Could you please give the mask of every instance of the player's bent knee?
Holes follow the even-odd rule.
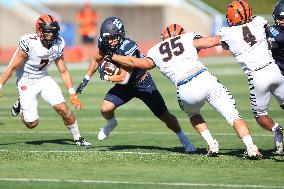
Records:
[[[111,113],[115,110],[115,106],[112,104],[102,104],[101,109],[101,113],[104,114]]]
[[[27,128],[31,129],[35,128],[38,124],[38,120],[36,120],[32,122],[24,122],[24,124],[25,124]]]

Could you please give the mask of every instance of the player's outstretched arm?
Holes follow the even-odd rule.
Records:
[[[124,66],[134,68],[138,68],[142,69],[149,70],[155,67],[155,65],[153,61],[149,58],[146,57],[142,58],[137,58],[133,56],[123,56],[115,54],[112,56],[112,60]]]
[[[14,54],[12,59],[11,60],[9,64],[2,74],[0,78],[0,91],[2,87],[7,81],[11,76],[14,71],[24,63],[27,58],[27,54],[20,49],[18,48]]]
[[[98,61],[102,60],[103,58],[102,54],[98,51],[97,51],[91,61],[88,68],[85,76],[79,85],[76,89],[76,93],[79,94],[81,94],[83,89],[88,83],[90,79],[96,71],[98,68]]]
[[[220,36],[216,36],[212,37],[203,37],[198,39],[194,39],[193,42],[193,46],[198,49],[204,49],[220,45],[222,44],[220,38]]]
[[[67,88],[70,95],[70,100],[72,104],[73,104],[75,108],[82,109],[83,106],[82,105],[75,92],[73,85],[72,77],[71,77],[70,73],[67,68],[64,62],[63,55],[55,60],[55,64],[57,65],[58,70],[60,73],[63,81],[66,87]]]

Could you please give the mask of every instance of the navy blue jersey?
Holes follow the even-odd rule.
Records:
[[[273,57],[276,62],[282,62],[284,65],[284,30],[282,29],[278,26],[274,25],[269,28],[269,37],[271,37],[273,39],[272,52]]]
[[[144,57],[143,56],[138,49],[138,45],[132,40],[128,38],[125,38],[123,42],[122,42],[114,53],[119,55],[128,56],[134,56],[138,58]],[[128,83],[127,85],[132,84],[136,84],[145,73],[146,71],[142,69],[134,68]],[[105,54],[109,51],[108,50],[106,46],[102,43],[102,39],[100,37],[98,40],[98,47],[101,52]],[[117,65],[118,67],[121,65]]]

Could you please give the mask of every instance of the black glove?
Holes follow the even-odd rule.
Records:
[[[76,94],[78,94],[79,93],[80,95],[83,89],[88,83],[89,80],[85,78],[84,78],[80,84],[77,88],[76,90]]]

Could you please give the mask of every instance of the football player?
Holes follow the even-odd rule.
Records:
[[[19,45],[14,55],[9,64],[1,76],[0,81],[0,90],[15,70],[16,71],[17,81],[17,86],[19,94],[18,106],[22,112],[21,117],[27,128],[32,129],[38,125],[39,116],[38,115],[38,96],[41,95],[44,100],[50,104],[53,108],[62,118],[64,123],[71,133],[76,144],[82,146],[88,146],[91,144],[83,138],[80,134],[75,116],[67,106],[59,86],[48,74],[47,69],[53,61],[55,63],[60,73],[65,85],[69,92],[71,101],[75,108],[81,109],[82,107],[81,103],[78,98],[73,87],[71,76],[64,62],[63,55],[63,51],[65,43],[63,38],[59,37],[60,28],[56,19],[50,15],[42,15],[37,20],[35,24],[36,33],[22,36],[19,42]]]
[[[167,127],[177,134],[178,137],[183,146],[186,153],[195,151],[194,147],[183,131],[180,127],[176,117],[169,112],[162,97],[157,88],[151,76],[147,71],[140,69],[131,69],[128,67],[120,66],[120,74],[111,76],[105,75],[103,71],[99,68],[98,62],[101,62],[107,54],[114,53],[124,56],[131,56],[140,57],[144,56],[140,52],[136,43],[131,39],[125,37],[124,23],[119,18],[115,17],[110,17],[105,19],[100,28],[100,36],[98,40],[98,46],[99,50],[90,63],[86,76],[76,90],[77,93],[81,93],[83,88],[86,86],[89,80],[98,68],[102,79],[116,83],[107,93],[105,96],[101,106],[101,114],[106,120],[106,125],[98,132],[98,139],[103,140],[107,138],[110,133],[118,124],[114,114],[115,110],[122,105],[128,102],[134,97],[141,100],[146,104],[156,117],[165,123]]]
[[[275,25],[271,26],[269,29],[269,36],[272,43],[272,55],[276,63],[280,69],[283,76],[284,74],[284,0],[280,0],[276,5],[272,15],[274,19],[275,23]]]
[[[279,68],[275,63],[270,50],[270,43],[267,42],[268,30],[267,20],[259,16],[252,17],[252,10],[247,2],[240,0],[233,1],[228,7],[226,14],[227,20],[229,27],[223,27],[220,32],[221,40],[224,47],[230,50],[245,73],[247,75],[250,93],[250,102],[254,116],[258,124],[263,128],[274,133],[274,140],[276,149],[276,153],[280,154],[283,153],[283,130],[281,126],[270,118],[268,114],[268,108],[271,94],[275,97],[282,109],[284,109],[284,78]],[[281,12],[280,15],[275,17],[276,19],[280,19]]]
[[[170,79],[177,89],[177,96],[180,108],[186,112],[190,119],[191,124],[196,130],[202,136],[209,146],[207,155],[217,155],[219,150],[219,145],[216,139],[214,139],[209,131],[208,126],[200,112],[206,101],[219,112],[220,112],[230,125],[233,126],[237,134],[242,140],[246,146],[247,152],[250,158],[262,159],[262,156],[257,147],[253,142],[248,128],[245,122],[240,116],[236,108],[236,104],[234,98],[226,88],[222,84],[218,82],[217,78],[209,73],[207,69],[199,60],[197,52],[201,49],[210,47],[221,44],[218,37],[204,38],[193,32],[189,33],[185,33],[184,29],[178,24],[172,24],[165,29],[163,33],[163,41],[157,44],[149,50],[146,57],[142,58],[130,56],[122,56],[115,54],[108,55],[107,59],[115,61],[125,66],[129,66],[133,68],[150,69],[158,67],[163,74]]]

